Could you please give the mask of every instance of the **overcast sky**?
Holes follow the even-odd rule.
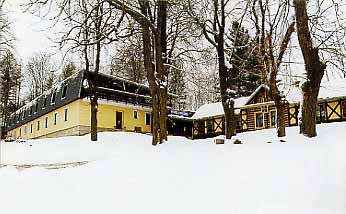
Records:
[[[54,44],[50,39],[54,34],[53,30],[49,29],[50,24],[48,22],[41,19],[29,13],[24,13],[22,7],[20,6],[23,0],[11,0],[6,2],[6,9],[11,22],[11,29],[16,39],[15,44],[15,49],[21,60],[25,64],[31,56],[35,53],[42,51],[53,51],[52,48]]]

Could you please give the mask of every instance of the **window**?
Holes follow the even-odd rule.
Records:
[[[47,104],[47,99],[49,98],[45,97],[44,99],[43,108],[42,106],[43,110],[45,108]]]
[[[147,112],[145,114],[145,121],[146,125],[151,125],[151,113]]]
[[[325,117],[325,112],[323,106],[324,105],[318,105],[316,109],[316,122],[319,123],[323,122]]]
[[[21,129],[20,127],[19,132],[19,136],[20,138],[22,134]]]
[[[38,111],[38,102],[35,107],[35,109],[34,113],[37,113]]]
[[[203,120],[201,121],[199,121],[197,122],[198,126],[197,124],[198,128],[198,134],[204,134],[205,132],[205,121]]]
[[[57,91],[53,92],[51,99],[51,104],[54,104],[56,99],[56,92]]]
[[[40,129],[40,121],[37,121],[37,131],[41,130]]]
[[[342,103],[342,114],[343,118],[346,118],[346,100],[343,100]]]
[[[33,133],[33,124],[31,124],[30,127],[30,133]]]
[[[62,99],[66,98],[67,88],[67,86],[64,86],[62,92]]]
[[[54,120],[53,124],[56,125],[57,123],[57,121],[58,113],[54,113]]]
[[[32,114],[33,106],[30,107],[29,116],[33,115]]]
[[[26,110],[25,112],[24,110],[22,119],[24,120],[26,116]]]
[[[256,113],[256,128],[263,128],[264,126],[264,120],[263,113]]]
[[[135,109],[133,112],[133,118],[136,119],[138,118],[138,113]]]
[[[28,134],[27,133],[27,126],[25,126],[24,129],[24,135]]]
[[[275,127],[276,125],[276,111],[270,111],[270,125],[271,127]]]
[[[68,119],[68,109],[64,109],[64,121],[67,121]]]
[[[208,133],[212,133],[214,130],[214,121],[212,120],[207,120],[207,131]]]
[[[48,117],[45,117],[45,128],[48,128]]]

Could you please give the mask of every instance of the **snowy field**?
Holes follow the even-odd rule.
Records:
[[[276,139],[274,129],[240,134],[236,137],[242,140],[242,145],[227,144],[223,145],[214,145],[212,139],[191,141],[180,137],[170,137],[166,144],[155,147],[151,146],[150,136],[132,133],[101,133],[97,143],[89,142],[89,136],[60,138],[30,141],[21,144],[3,143],[1,147],[1,164],[11,165],[22,164],[45,164],[89,161],[85,165],[62,169],[48,170],[41,167],[35,167],[27,169],[18,169],[12,166],[0,168],[0,214],[121,214],[265,214],[346,214],[346,122],[318,126],[318,138],[308,139],[298,135],[298,127],[287,129],[286,143],[281,143]]]

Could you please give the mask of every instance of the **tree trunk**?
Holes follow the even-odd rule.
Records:
[[[309,87],[305,89],[303,89],[303,93],[302,114],[302,118],[300,126],[301,134],[302,134],[308,137],[314,137],[317,135],[316,128],[316,119],[317,99],[319,91],[319,87],[314,89],[313,89]]]
[[[286,136],[285,127],[286,126],[285,121],[285,105],[282,101],[280,97],[279,98],[279,99],[275,101],[275,103],[277,111],[276,115],[277,121],[276,120],[277,135],[278,137],[282,137]]]
[[[168,97],[167,91],[168,77],[166,65],[167,63],[167,35],[166,31],[167,23],[166,25],[167,17],[167,1],[161,0],[158,3],[158,10],[157,33],[155,34],[156,42],[156,59],[157,77],[159,81],[159,85],[158,89],[159,93],[159,109],[160,109],[159,113],[160,137],[159,142],[160,144],[167,140],[167,95]]]
[[[153,44],[152,40],[153,36],[150,29],[149,25],[146,23],[142,23],[143,50],[144,60],[144,65],[146,72],[150,90],[152,98],[152,133],[153,137],[152,141],[152,145],[157,145],[158,143],[162,143],[163,139],[166,135],[162,132],[165,131],[165,126],[160,127],[166,122],[166,115],[162,115],[162,106],[164,105],[165,110],[167,103],[165,103],[161,96],[162,94],[156,80],[154,64],[152,62],[153,55],[152,50],[152,44]],[[160,60],[156,62],[157,64],[162,63]],[[147,10],[143,7],[142,11],[144,12]]]
[[[231,99],[228,103],[227,101],[223,103],[223,107],[225,114],[225,125],[224,130],[225,128],[225,133],[226,139],[231,139],[236,133],[236,123],[234,111],[234,101],[232,100]]]
[[[97,101],[97,97],[95,92],[94,95],[91,99],[91,103],[90,107],[91,113],[91,141],[97,141],[97,105],[98,107]]]
[[[309,18],[307,12],[307,5],[306,0],[294,0],[293,2],[294,4],[296,17],[298,38],[300,46],[304,59],[305,64],[305,68],[307,72],[307,81],[303,85],[302,89],[303,93],[302,113],[301,126],[301,133],[308,137],[313,137],[317,135],[316,130],[316,117],[317,99],[321,81],[323,77],[326,66],[319,58],[319,51],[318,47],[313,47],[312,37],[310,32],[308,22]]]

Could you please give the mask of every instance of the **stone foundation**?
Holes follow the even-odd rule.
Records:
[[[51,138],[61,137],[70,136],[82,136],[90,133],[91,131],[91,130],[90,126],[77,126],[63,130],[58,131],[44,135],[35,138],[33,139]],[[114,128],[104,128],[98,127],[98,132],[121,131],[129,131],[127,130],[117,130]]]

